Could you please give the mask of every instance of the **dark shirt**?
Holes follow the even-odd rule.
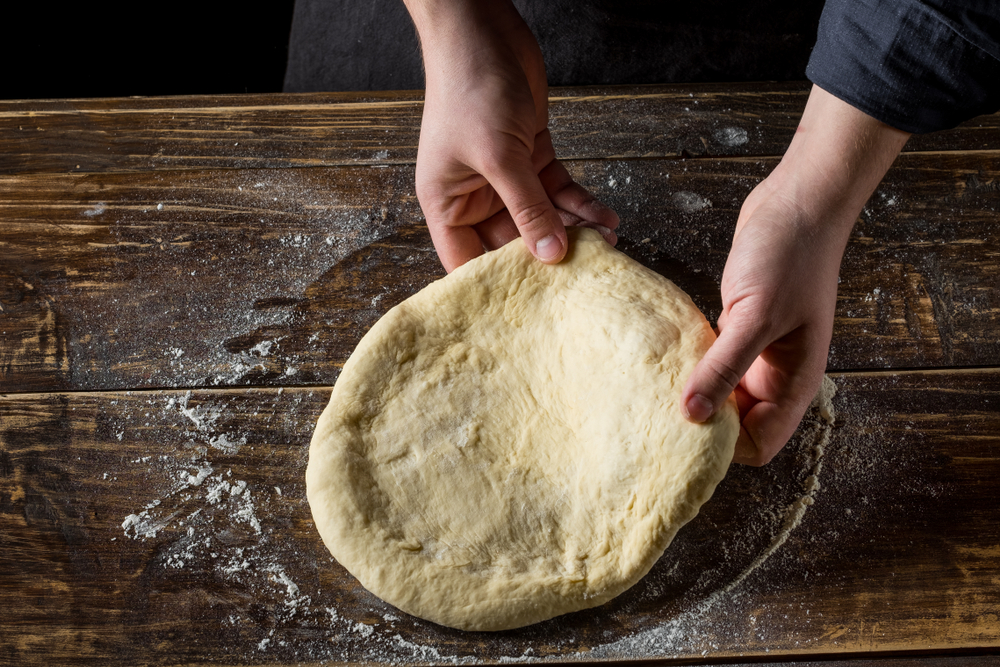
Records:
[[[828,0],[820,21],[818,39],[806,71],[808,78],[820,87],[868,114],[901,130],[918,133],[950,128],[972,117],[1000,109],[1000,0]]]

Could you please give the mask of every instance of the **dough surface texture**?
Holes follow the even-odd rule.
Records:
[[[593,230],[570,228],[570,252],[562,263],[550,267],[532,258],[520,239],[470,262],[390,310],[367,333],[345,365],[315,431],[309,452],[307,495],[318,530],[333,556],[371,592],[406,612],[443,625],[470,630],[507,630],[605,603],[635,584],[656,562],[681,526],[693,518],[724,476],[732,457],[739,426],[734,398],[706,424],[694,425],[682,418],[678,403],[683,384],[716,335],[688,296],[669,281],[613,249]]]

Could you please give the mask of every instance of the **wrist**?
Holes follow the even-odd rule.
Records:
[[[865,204],[881,180],[910,135],[880,122],[823,90],[814,86],[791,144],[769,180],[792,198],[804,217],[825,225],[835,224],[846,238]]]
[[[509,0],[403,0],[418,32],[425,61],[438,55],[483,45],[483,40],[489,40],[491,35],[504,34],[522,21],[516,9]]]

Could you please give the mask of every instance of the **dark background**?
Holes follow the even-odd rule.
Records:
[[[295,0],[250,3],[227,0],[175,0],[169,3],[102,2],[80,3],[28,2],[4,12],[0,42],[2,68],[0,99],[27,99],[281,92],[287,63],[291,62],[289,91],[415,89],[423,87],[418,43],[401,0],[300,0],[293,48],[288,50]],[[551,85],[628,84],[711,81],[753,81],[803,79],[823,0],[699,0],[692,2],[658,0],[515,0],[543,47]]]
[[[816,34],[824,0],[512,0],[540,43],[550,86],[803,80]],[[299,0],[296,6],[286,83],[288,92],[374,90],[412,90],[424,87],[418,41],[402,0]]]
[[[5,10],[0,33],[1,99],[210,94],[281,91],[294,0],[270,0],[264,3],[175,0],[171,2],[117,2],[55,3],[30,1]]]

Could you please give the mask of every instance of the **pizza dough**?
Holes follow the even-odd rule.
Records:
[[[344,367],[310,444],[306,491],[316,525],[328,549],[369,591],[406,612],[443,625],[470,630],[502,630],[605,603],[635,584],[659,558],[679,528],[694,517],[728,469],[739,429],[734,399],[703,426],[686,422],[677,405],[684,381],[714,339],[713,331],[685,292],[612,248],[594,230],[570,229],[570,252],[562,263],[550,267],[532,258],[520,239],[477,258],[392,309],[366,334]]]

